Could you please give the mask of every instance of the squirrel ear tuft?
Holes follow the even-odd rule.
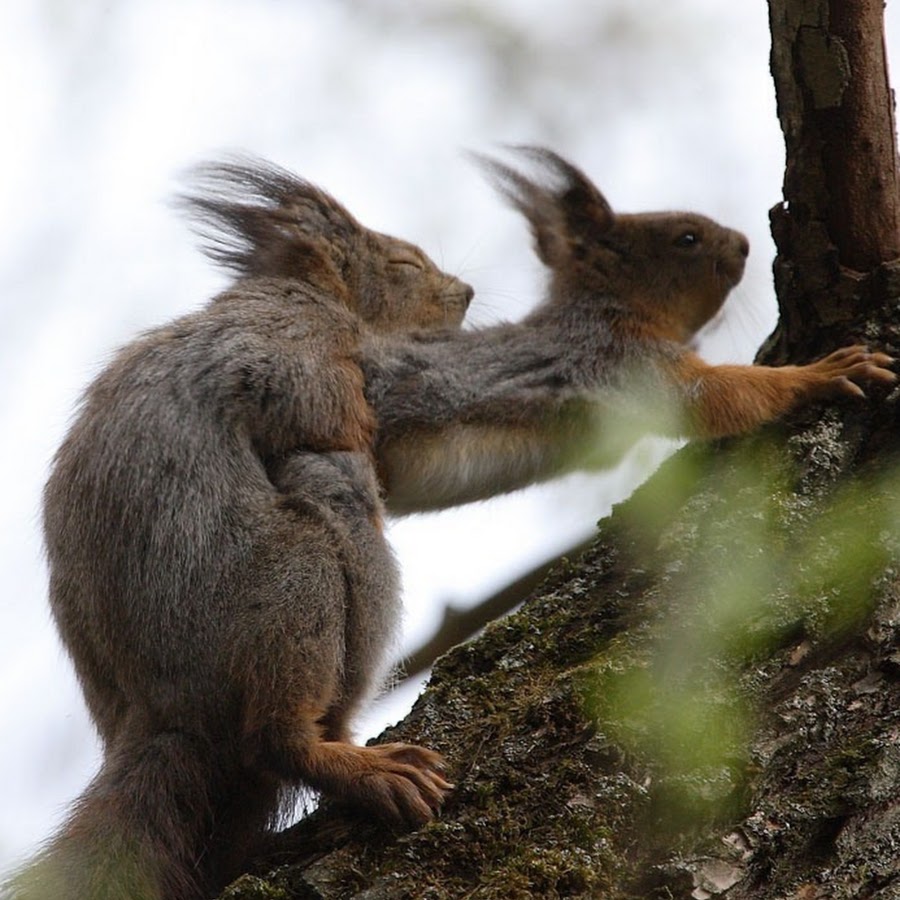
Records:
[[[543,183],[528,178],[505,164],[485,155],[474,153],[468,154],[487,174],[495,188],[528,219],[534,236],[537,254],[547,266],[557,267],[569,261],[574,247],[602,240],[603,235],[613,226],[614,213],[603,195],[582,172],[549,149],[533,146],[510,146],[509,150],[526,158],[548,176]]]
[[[492,185],[504,198],[528,220],[534,237],[536,251],[540,259],[549,267],[564,263],[566,239],[557,203],[552,193],[502,162],[479,153],[472,152],[468,155],[484,171]]]
[[[313,253],[313,245],[326,246],[334,253],[341,251],[363,229],[345,208],[327,193],[283,168],[251,156],[238,155],[196,166],[188,174],[190,190],[176,197],[175,204],[188,215],[191,225],[201,238],[203,251],[216,262],[239,275],[285,274],[283,263],[293,255],[299,259]]]

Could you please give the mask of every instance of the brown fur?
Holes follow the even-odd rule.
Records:
[[[780,417],[802,402],[841,394],[860,395],[852,379],[892,383],[895,375],[885,368],[894,361],[887,354],[869,352],[866,347],[854,345],[834,352],[823,359],[809,365],[780,367],[719,365],[709,366],[693,353],[686,353],[674,362],[671,369],[672,378],[682,387],[685,409],[690,431],[700,437],[715,438],[744,433]]]

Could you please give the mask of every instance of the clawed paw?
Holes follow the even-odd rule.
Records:
[[[809,366],[822,379],[821,384],[824,391],[829,394],[865,397],[865,393],[857,382],[879,382],[892,385],[897,379],[897,375],[889,368],[896,362],[894,358],[884,353],[870,351],[865,345],[852,345],[838,350]]]
[[[382,817],[396,824],[411,827],[420,826],[434,817],[442,805],[446,796],[455,786],[445,779],[446,765],[440,754],[426,748],[407,744],[395,743],[364,748],[369,756],[369,769],[359,786],[360,799]]]

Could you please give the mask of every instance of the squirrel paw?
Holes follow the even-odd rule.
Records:
[[[445,762],[438,753],[422,747],[400,743],[393,743],[362,748],[366,756],[366,771],[361,773],[354,791],[358,800],[384,818],[396,824],[414,827],[420,826],[434,817],[440,808],[447,794],[454,786],[443,777],[446,770]]]
[[[869,351],[865,345],[853,345],[837,350],[806,368],[816,375],[823,394],[828,396],[845,395],[863,397],[867,396],[857,382],[874,381],[892,385],[897,379],[897,375],[889,368],[896,361],[887,354]]]

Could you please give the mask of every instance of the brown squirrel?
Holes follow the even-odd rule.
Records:
[[[888,357],[852,347],[807,367],[708,367],[684,346],[741,277],[748,246],[743,236],[694,214],[615,215],[595,187],[575,168],[547,150],[527,150],[552,181],[541,185],[498,163],[487,164],[501,188],[530,221],[540,256],[553,273],[548,299],[522,322],[471,332],[458,331],[472,289],[439,271],[415,246],[364,229],[328,195],[280,170],[254,164],[208,168],[204,192],[188,201],[213,229],[210,254],[236,271],[240,280],[203,310],[152,332],[125,348],[88,390],[79,416],[59,452],[46,490],[45,521],[53,611],[104,744],[104,764],[60,833],[12,887],[13,897],[182,899],[207,895],[234,873],[252,842],[276,814],[283,792],[302,782],[390,820],[416,825],[433,815],[449,788],[437,753],[405,744],[359,748],[349,743],[349,717],[377,678],[397,607],[396,575],[381,529],[382,502],[375,466],[396,510],[439,507],[509,490],[591,461],[600,440],[602,462],[614,459],[634,436],[624,425],[713,436],[747,430],[814,396],[859,391],[848,379],[892,380]],[[653,413],[671,406],[680,413],[661,420]]]
[[[741,279],[750,245],[744,235],[691,212],[617,214],[583,172],[551,151],[538,147],[512,148],[539,171],[535,180],[495,160],[475,155],[502,194],[529,221],[537,254],[551,272],[546,300],[520,322],[478,330],[412,334],[401,340],[377,336],[365,342],[363,356],[367,396],[378,421],[377,454],[389,511],[396,513],[441,508],[498,494],[575,469],[614,464],[644,432],[707,439],[740,434],[777,419],[802,403],[844,395],[864,396],[857,381],[894,382],[893,358],[858,345],[848,346],[810,364],[778,367],[706,364],[689,345],[696,332],[718,313],[731,288]]]
[[[432,816],[449,788],[438,753],[402,743],[363,748],[349,743],[350,715],[378,681],[396,624],[398,601],[396,566],[381,529],[382,504],[372,456],[375,422],[364,395],[358,348],[362,333],[460,325],[473,293],[468,285],[440,271],[415,245],[365,229],[331,196],[275,167],[240,161],[199,171],[200,193],[185,199],[209,239],[208,253],[238,272],[236,283],[201,310],[145,334],[119,352],[89,388],[53,464],[43,502],[52,612],[103,743],[103,764],[57,836],[8,888],[15,900],[182,900],[210,895],[236,873],[252,843],[278,815],[280,800],[302,783],[395,823],[418,825]]]

